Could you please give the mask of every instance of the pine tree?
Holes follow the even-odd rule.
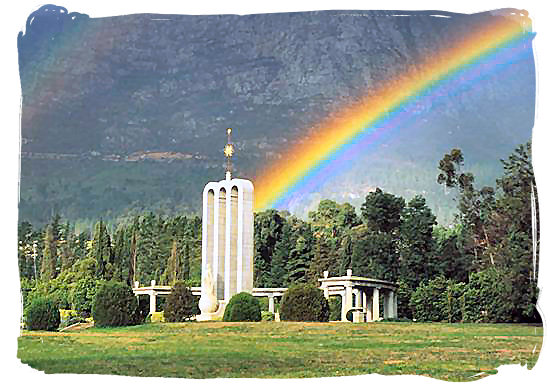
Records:
[[[432,234],[434,225],[436,224],[436,218],[432,213],[425,200],[422,196],[417,195],[407,203],[407,205],[402,212],[402,222],[400,227],[398,248],[400,256],[400,276],[402,280],[406,281],[409,286],[416,288],[421,281],[427,281],[435,276],[437,269],[434,259],[434,243]]]
[[[294,217],[289,217],[288,221],[292,228],[291,237],[290,253],[286,268],[287,273],[284,282],[284,287],[288,287],[298,283],[304,283],[308,280],[306,276],[310,267],[313,256],[313,235],[310,224]]]
[[[126,229],[122,226],[119,226],[114,236],[114,242],[111,255],[112,255],[111,262],[113,266],[113,279],[119,281],[123,281],[124,271],[126,267],[124,262],[128,260],[129,248],[129,243],[127,239]]]
[[[170,256],[167,262],[166,271],[165,275],[167,280],[167,285],[174,285],[176,281],[178,281],[181,277],[181,265],[180,256],[178,250],[178,243],[176,239],[173,239],[172,246]]]
[[[183,270],[182,277],[184,281],[188,281],[190,279],[191,261],[190,252],[191,254],[190,248],[188,242],[186,242],[185,245],[183,259]]]
[[[137,255],[137,251],[136,246],[137,242],[136,235],[136,230],[134,226],[133,226],[131,231],[132,235],[131,239],[130,248],[128,256],[128,273],[127,282],[131,288],[134,286],[134,283],[137,279],[136,273]]]
[[[254,287],[272,287],[272,278],[271,273],[272,259],[276,245],[280,238],[282,227],[285,221],[276,210],[267,210],[254,215],[254,245],[255,249],[254,262]]]
[[[108,279],[112,277],[106,277],[108,270],[111,270],[109,273],[112,273],[112,267],[108,269],[107,263],[111,266],[111,241],[104,222],[100,220],[95,227],[92,241],[92,245],[89,256],[95,259],[97,266],[96,276],[100,278],[104,278]]]
[[[61,262],[61,272],[67,271],[74,265],[75,261],[75,238],[74,233],[71,226],[68,221],[66,224],[60,227],[58,243],[59,247],[59,251]]]
[[[283,283],[287,274],[287,268],[286,268],[289,257],[289,247],[291,244],[290,226],[286,220],[282,226],[279,240],[277,242],[274,248],[271,264],[271,287],[283,287]]]
[[[44,246],[42,263],[41,270],[41,278],[44,280],[48,280],[52,279],[56,277],[57,255],[57,248],[53,227],[52,225],[47,225],[46,232],[44,238]]]

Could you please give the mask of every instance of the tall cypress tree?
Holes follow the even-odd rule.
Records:
[[[185,244],[183,259],[183,268],[182,279],[186,281],[190,279],[191,261],[190,253],[191,253],[190,249],[189,244],[187,241]]]
[[[132,226],[131,234],[132,234],[131,238],[129,254],[128,255],[128,274],[127,281],[130,286],[133,287],[135,282],[137,278],[136,274],[137,254],[137,250],[136,246],[137,242],[136,230],[134,226]]]
[[[92,241],[92,247],[90,251],[90,256],[96,260],[97,265],[96,276],[100,278],[111,278],[106,276],[107,270],[107,264],[110,264],[111,256],[111,243],[110,238],[105,225],[101,219],[100,222],[96,223],[96,224]]]
[[[57,248],[56,241],[54,235],[54,230],[52,225],[48,225],[45,232],[44,241],[44,246],[42,263],[41,270],[41,278],[45,280],[49,280],[56,277],[57,253]]]
[[[171,252],[166,265],[166,271],[165,276],[169,285],[174,285],[176,281],[180,279],[181,275],[181,265],[180,256],[178,250],[178,243],[176,239],[173,239],[172,244]]]

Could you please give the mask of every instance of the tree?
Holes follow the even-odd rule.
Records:
[[[320,289],[314,285],[308,284],[301,284],[299,285],[291,286],[284,294],[281,301],[281,307],[280,312],[281,320],[286,321],[311,322],[329,322],[329,305],[327,300]]]
[[[191,262],[191,251],[189,245],[189,243],[186,243],[185,245],[183,257],[183,266],[182,279],[186,281],[190,280]]]
[[[434,276],[437,269],[433,254],[434,244],[432,234],[434,225],[436,224],[436,218],[432,213],[425,200],[422,196],[417,195],[407,203],[402,212],[402,222],[400,226],[398,249],[400,257],[400,276],[410,287],[417,287],[422,280],[429,280]]]
[[[365,201],[361,207],[361,211],[363,220],[368,226],[371,231],[377,231],[389,234],[392,233],[399,228],[401,221],[401,211],[405,205],[405,202],[403,198],[395,196],[389,193],[384,193],[381,189],[377,188],[374,192],[369,193],[366,197]]]
[[[337,240],[318,233],[314,238],[313,255],[308,272],[308,282],[313,284],[317,283],[317,279],[322,277],[324,271],[328,271],[333,274],[339,272],[340,262],[337,244]]]
[[[285,220],[281,228],[280,237],[275,245],[271,263],[271,270],[270,274],[271,278],[271,285],[274,287],[283,287],[287,273],[287,266],[290,254],[291,242],[291,225]]]
[[[271,274],[272,260],[277,242],[280,240],[282,230],[285,220],[276,210],[271,209],[255,214],[254,222],[254,245],[255,249],[254,262],[254,287],[272,287],[272,276]]]
[[[497,180],[499,195],[488,221],[488,231],[494,240],[497,236],[500,241],[490,243],[487,250],[487,254],[494,255],[495,265],[502,270],[506,278],[505,283],[511,287],[509,300],[515,305],[512,314],[512,319],[527,321],[539,318],[535,306],[538,294],[538,264],[539,242],[540,236],[538,218],[538,200],[531,155],[531,142],[521,145],[506,160],[502,160],[504,171],[503,177]]]
[[[399,256],[395,248],[395,243],[391,234],[381,232],[377,232],[367,229],[354,243],[351,260],[351,265],[355,275],[385,280],[393,282],[397,281],[399,274]]]
[[[127,267],[126,262],[128,259],[130,250],[126,227],[120,225],[117,229],[114,235],[114,239],[111,252],[111,261],[113,269],[113,274],[112,279],[119,281],[122,281],[125,274],[124,274]]]
[[[434,244],[434,252],[435,274],[444,276],[449,279],[451,278],[458,282],[467,282],[470,273],[473,272],[473,255],[465,251],[463,246],[464,242],[464,235],[463,228],[459,223],[451,228],[435,227],[433,232]]]
[[[92,314],[96,326],[102,327],[111,326],[121,326],[134,325],[141,322],[138,304],[136,297],[130,288],[125,283],[113,281],[102,281],[98,286],[92,302]]]
[[[194,316],[200,313],[198,306],[198,298],[194,296],[189,288],[182,281],[178,281],[173,284],[171,293],[168,295],[164,310],[164,317],[167,322],[180,322],[189,321]]]
[[[107,264],[111,262],[111,243],[109,234],[108,234],[106,226],[101,219],[95,226],[89,256],[96,260],[97,266],[96,276],[99,278],[106,278],[107,268]]]
[[[181,279],[181,265],[180,256],[178,252],[178,244],[175,238],[172,243],[172,247],[171,251],[170,256],[167,262],[166,274],[167,284],[172,285],[179,279]]]
[[[231,297],[224,311],[223,320],[225,322],[257,322],[261,321],[261,307],[258,299],[247,292],[240,292]]]
[[[54,234],[54,230],[52,225],[47,225],[46,232],[44,238],[44,244],[43,257],[41,271],[41,278],[44,280],[49,280],[55,278],[56,274],[57,256],[57,244]]]
[[[309,213],[314,242],[313,247],[313,256],[308,273],[309,281],[315,285],[318,278],[322,277],[324,271],[329,271],[329,274],[340,274],[342,265],[347,264],[341,260],[349,261],[351,255],[342,251],[342,244],[349,230],[361,223],[353,207],[349,203],[339,204],[331,200],[324,200],[320,202],[317,210]],[[349,247],[343,250],[351,252]]]
[[[474,253],[474,258],[470,271],[482,272],[495,268],[503,287],[498,291],[508,293],[505,298],[511,305],[511,310],[506,319],[514,321],[531,321],[540,319],[535,307],[538,294],[537,280],[538,272],[538,247],[539,242],[537,194],[531,158],[531,144],[527,143],[518,147],[506,160],[502,160],[505,175],[496,181],[497,191],[489,187],[476,190],[473,186],[474,177],[470,174],[459,173],[463,160],[463,156],[451,156],[460,152],[456,149],[444,157],[440,163],[440,175],[437,181],[451,187],[457,187],[459,191],[458,209],[461,228],[460,236],[461,240],[460,245],[464,253]]]
[[[33,299],[25,311],[26,327],[29,330],[39,330],[56,331],[60,323],[60,315],[58,307],[53,300],[49,298],[38,297]]]
[[[19,275],[22,280],[24,278],[29,280],[38,278],[37,277],[36,265],[38,256],[37,254],[38,246],[38,241],[40,237],[40,234],[34,231],[31,223],[24,221],[18,225],[18,257]]]
[[[286,274],[283,286],[288,287],[294,284],[305,283],[307,279],[306,274],[309,269],[313,255],[313,247],[314,239],[310,224],[293,216],[287,218],[287,221],[291,228],[291,239],[289,247],[290,250],[288,260],[286,266]]]
[[[318,209],[308,214],[313,230],[316,235],[323,235],[327,238],[334,238],[338,239],[346,230],[359,224],[360,222],[353,206],[348,203],[339,204],[331,200],[322,200],[319,204]]]
[[[405,199],[384,192],[379,188],[368,194],[361,208],[363,223],[367,226],[357,233],[357,239],[353,242],[351,262],[355,274],[396,282],[399,274],[399,256],[397,248],[401,223],[401,214],[405,204]]]
[[[439,163],[439,167],[440,173],[437,180],[439,184],[444,184],[446,188],[457,188],[459,193],[458,202],[458,214],[457,218],[463,227],[466,242],[463,244],[467,251],[473,253],[475,257],[475,263],[482,266],[487,262],[481,259],[483,252],[490,242],[487,230],[487,221],[490,213],[494,206],[495,194],[493,187],[484,187],[480,190],[476,190],[474,186],[475,179],[473,173],[462,173],[461,170],[464,164],[464,157],[460,149],[452,149],[449,154],[445,154]],[[489,254],[490,263],[494,264],[493,254]]]

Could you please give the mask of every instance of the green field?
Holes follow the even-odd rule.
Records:
[[[393,323],[385,322],[363,324],[271,322],[251,323],[191,322],[187,323],[159,323],[117,328],[91,328],[66,332],[35,332],[23,331],[18,342],[18,356],[22,362],[47,373],[90,373],[138,376],[203,378],[229,377],[288,378],[343,376],[373,373],[386,374],[417,374],[440,379],[457,381],[474,380],[495,373],[498,366],[508,364],[526,364],[530,370],[537,362],[543,338],[543,326],[504,324]]]

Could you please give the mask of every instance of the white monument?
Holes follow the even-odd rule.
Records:
[[[231,129],[227,129],[228,142],[224,149],[224,154],[227,160],[226,165],[226,179],[218,182],[208,182],[203,191],[202,259],[201,298],[208,290],[207,286],[212,286],[215,299],[219,305],[214,313],[210,300],[206,301],[200,300],[207,306],[203,306],[199,303],[201,314],[197,319],[204,320],[221,317],[226,304],[234,294],[244,291],[252,293],[253,285],[253,256],[254,252],[253,237],[253,185],[251,181],[242,179],[231,179],[231,160],[234,150],[231,140]],[[208,282],[210,273],[212,281]]]

